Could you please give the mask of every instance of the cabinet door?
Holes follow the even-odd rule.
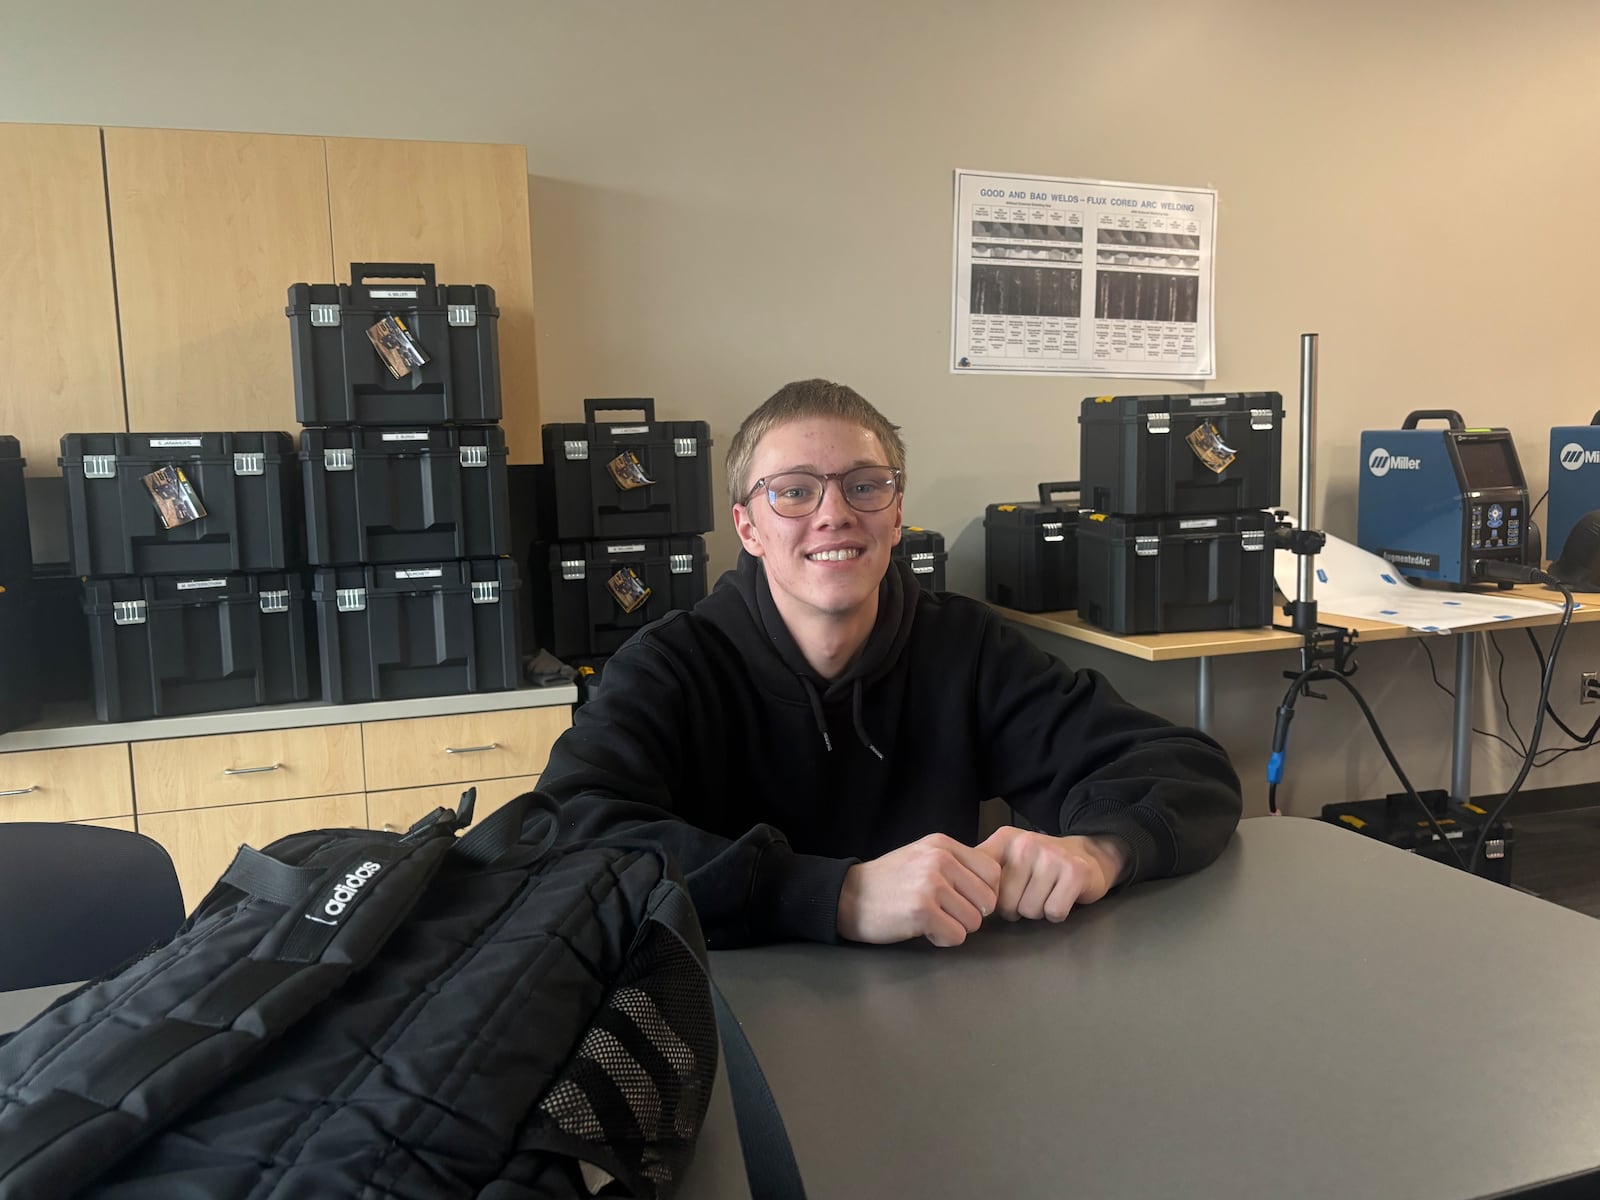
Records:
[[[77,821],[126,816],[134,814],[128,744],[120,743],[0,754],[0,821]]]
[[[163,845],[175,863],[186,907],[192,911],[232,860],[241,843],[260,849],[275,839],[301,831],[324,828],[362,828],[367,826],[365,798],[361,793],[254,804],[243,804],[196,810],[138,815],[139,831]]]
[[[105,129],[105,153],[126,381],[128,428],[135,431],[292,430],[296,427],[286,295],[290,283],[330,281],[332,261],[322,138],[144,129]]]
[[[571,709],[565,705],[446,716],[363,723],[367,788],[372,791],[538,774],[544,770],[553,741],[570,725]]]
[[[433,262],[438,283],[490,284],[496,292],[505,432],[512,464],[540,461],[540,416],[537,392],[526,151],[524,146],[327,138],[327,169],[336,279],[347,282],[351,262]]]
[[[91,127],[0,124],[0,296],[7,297],[0,335],[0,431],[19,438],[29,475],[58,475],[59,438],[65,432],[118,431],[126,429],[99,128]]]
[[[477,825],[489,814],[517,796],[533,790],[537,785],[538,775],[526,775],[512,778],[367,793],[368,820],[372,828],[403,833],[417,820],[440,807],[456,809],[463,791],[470,786],[477,789],[473,812],[473,824]]]

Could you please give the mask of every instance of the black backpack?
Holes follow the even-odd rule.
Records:
[[[703,936],[675,868],[658,847],[617,842],[555,847],[555,805],[537,793],[520,797],[459,838],[474,799],[468,791],[457,814],[441,808],[401,836],[363,830],[312,831],[278,840],[261,853],[245,848],[171,941],[112,976],[74,991],[0,1045],[0,1199],[88,1194],[121,1197],[481,1197],[670,1196],[688,1163],[710,1100],[720,1024],[751,1191],[759,1199],[804,1195],[780,1118],[744,1036],[708,980]]]

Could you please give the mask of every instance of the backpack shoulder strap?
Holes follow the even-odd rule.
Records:
[[[455,844],[446,825],[440,834],[415,840],[376,833],[334,831],[300,867],[244,847],[221,879],[244,895],[236,904],[218,907],[153,956],[130,983],[116,978],[87,989],[19,1032],[0,1049],[0,1193],[31,1193],[29,1185],[70,1193],[91,1180],[180,1114],[194,1100],[235,1073],[372,958],[411,911]],[[115,992],[115,1013],[108,1016],[108,998]]]
[[[805,1191],[784,1122],[753,1048],[709,970],[703,934],[690,897],[678,881],[664,878],[652,894],[646,915],[670,931],[688,948],[709,984],[721,1042],[750,1193],[765,1200],[805,1200]]]

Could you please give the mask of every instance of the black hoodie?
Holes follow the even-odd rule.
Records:
[[[983,604],[960,595],[925,593],[904,563],[894,562],[881,585],[876,624],[856,662],[830,683],[809,668],[776,610],[760,560],[742,553],[739,563],[693,611],[674,613],[640,631],[605,664],[602,685],[555,746],[539,787],[563,804],[563,838],[647,837],[669,848],[685,873],[710,945],[718,947],[789,938],[835,941],[838,899],[846,869],[937,831],[973,845],[982,800],[1000,796],[1027,822],[1049,834],[1116,835],[1131,847],[1129,881],[1189,872],[1212,862],[1229,840],[1243,808],[1239,783],[1224,751],[1208,737],[1126,704],[1099,673],[1072,670],[1032,645]]]

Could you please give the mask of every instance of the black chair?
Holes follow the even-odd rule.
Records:
[[[182,896],[172,860],[158,843],[140,834],[114,828],[46,822],[0,823],[0,991],[60,984],[97,978],[172,936],[186,916]]]

